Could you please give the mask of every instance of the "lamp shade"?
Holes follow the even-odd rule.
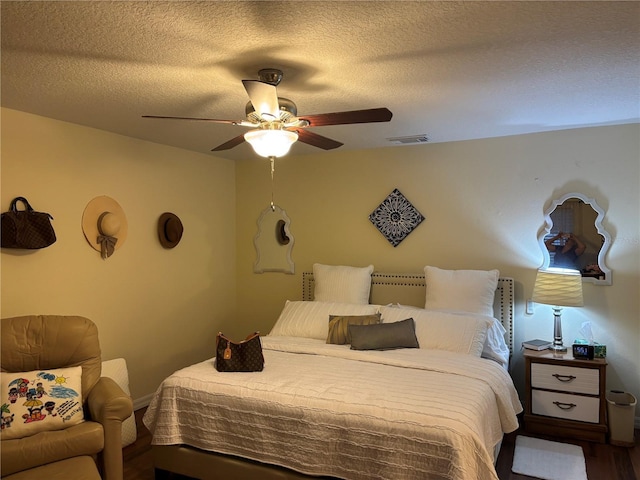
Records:
[[[298,134],[294,132],[285,130],[272,130],[267,129],[263,130],[253,130],[244,134],[244,138],[252,147],[257,154],[264,157],[281,157],[287,154],[292,144],[296,142],[298,138]]]
[[[579,271],[575,270],[559,268],[551,268],[544,270],[538,270],[536,278],[532,298],[533,302],[557,306],[583,306],[582,277]]]

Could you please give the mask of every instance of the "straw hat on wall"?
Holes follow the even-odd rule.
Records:
[[[85,237],[92,248],[100,252],[103,259],[106,259],[122,246],[126,239],[128,231],[128,225],[125,213],[117,201],[107,196],[99,196],[91,200],[87,205],[84,211],[82,219],[82,226]]]

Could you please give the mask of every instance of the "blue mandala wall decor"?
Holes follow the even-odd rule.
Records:
[[[406,198],[398,189],[394,189],[392,193],[369,215],[369,219],[373,224],[391,244],[394,247],[398,246],[424,219],[422,215]]]

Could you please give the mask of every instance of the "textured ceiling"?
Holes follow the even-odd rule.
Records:
[[[102,2],[98,1],[56,2],[1,1],[1,106],[204,153],[247,130],[240,126],[184,121],[143,119],[140,115],[167,115],[242,120],[247,97],[241,79],[256,79],[259,68],[276,67],[285,72],[277,94],[295,100],[300,115],[388,106],[394,115],[390,123],[317,127],[313,131],[344,143],[343,150],[391,146],[387,138],[426,134],[433,143],[589,126],[638,122],[640,118],[640,2],[412,2],[314,1]],[[256,156],[246,143],[215,155],[235,159]],[[291,152],[296,154],[319,153],[319,149],[297,142]]]

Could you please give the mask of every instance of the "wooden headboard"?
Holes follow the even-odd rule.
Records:
[[[370,304],[385,305],[392,303],[423,308],[425,307],[426,290],[425,275],[420,273],[412,274],[401,273],[403,274],[373,272],[372,277],[372,283],[370,297]],[[510,278],[499,278],[494,303],[494,315],[503,325],[506,330],[505,340],[512,355],[513,353],[513,330],[514,308],[514,280]],[[314,288],[315,284],[312,272],[303,272],[303,300],[310,301],[314,299]]]

